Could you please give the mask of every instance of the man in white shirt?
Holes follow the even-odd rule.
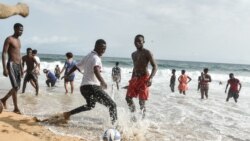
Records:
[[[81,112],[90,110],[94,108],[97,101],[98,102],[104,105],[109,108],[110,115],[112,123],[113,124],[117,119],[117,111],[116,104],[111,98],[103,89],[107,89],[107,85],[100,73],[102,68],[101,56],[103,55],[106,49],[106,42],[102,39],[100,39],[96,41],[94,50],[92,51],[86,56],[67,73],[64,77],[68,77],[73,72],[77,69],[80,71],[84,70],[84,73],[80,89],[82,95],[85,99],[87,104],[79,107],[70,111],[66,112],[63,113],[65,119],[67,120],[71,117],[70,116]]]

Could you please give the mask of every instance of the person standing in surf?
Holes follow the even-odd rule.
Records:
[[[176,75],[175,74],[176,70],[174,69],[172,69],[172,75],[170,79],[170,84],[171,92],[174,92],[175,91],[175,87]]]
[[[188,85],[187,84],[192,80],[189,76],[185,74],[185,70],[182,70],[181,73],[182,74],[178,77],[179,85],[178,87],[180,95],[181,94],[186,95],[186,90],[188,90]]]
[[[118,91],[119,89],[119,84],[121,80],[121,70],[119,66],[118,67],[119,63],[120,62],[116,62],[116,66],[112,68],[112,78],[114,83],[115,81]]]
[[[68,73],[70,69],[74,67],[76,63],[73,59],[73,54],[71,52],[67,52],[66,54],[67,60],[66,60],[63,68],[60,73],[63,73],[65,69],[65,73],[63,74],[67,74]],[[71,90],[71,94],[73,94],[74,88],[74,83],[75,73],[72,73],[70,76],[66,77],[64,77],[64,85],[65,89],[66,93],[65,91],[66,95],[68,92],[68,87],[67,89],[68,82],[70,82]]]
[[[204,68],[203,73],[201,73],[201,76],[199,78],[199,83],[201,95],[201,99],[204,99],[204,94],[208,100],[208,97],[209,83],[210,82],[212,81],[211,77],[208,73],[208,68]]]
[[[233,73],[230,73],[229,76],[230,79],[228,81],[226,86],[225,93],[227,92],[227,89],[229,85],[230,85],[230,86],[226,100],[228,103],[229,99],[229,98],[233,97],[236,104],[237,102],[237,100],[239,96],[239,92],[240,92],[242,86],[240,82],[237,78],[235,78]],[[239,85],[239,89],[238,87]]]
[[[155,75],[157,71],[157,65],[154,59],[152,54],[149,50],[144,48],[144,42],[145,44],[144,36],[139,34],[135,36],[134,43],[137,50],[136,51],[132,53],[133,67],[132,76],[129,82],[129,87],[128,85],[126,96],[126,100],[130,110],[132,113],[136,111],[135,105],[132,98],[139,97],[139,101],[140,109],[143,113],[142,118],[146,117],[145,116],[146,108],[145,103],[148,99],[149,95],[149,88],[152,84],[152,80]],[[148,71],[148,66],[149,62],[152,67],[152,70],[150,75]]]

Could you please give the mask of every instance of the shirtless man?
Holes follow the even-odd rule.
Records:
[[[2,54],[2,55],[3,75],[7,77],[8,75],[9,77],[12,85],[12,89],[1,99],[1,101],[6,109],[6,102],[9,97],[12,96],[13,100],[14,107],[14,111],[13,112],[21,114],[17,104],[17,92],[20,87],[21,82],[21,78],[23,75],[23,69],[21,63],[21,55],[20,51],[21,47],[21,43],[19,39],[19,36],[21,36],[23,31],[23,25],[19,23],[16,23],[14,26],[14,34],[6,38],[5,42],[4,43]],[[8,55],[8,63],[7,60],[7,53]]]
[[[228,81],[226,86],[225,93],[227,93],[227,89],[229,85],[230,85],[230,86],[226,100],[228,103],[229,99],[229,98],[233,97],[235,101],[236,104],[237,102],[238,97],[239,99],[239,94],[242,86],[239,80],[240,79],[235,78],[233,73],[230,73],[229,76],[230,79]]]
[[[26,63],[27,67],[26,74],[24,78],[23,85],[22,93],[26,92],[25,91],[27,82],[30,82],[33,87],[35,87],[36,91],[36,95],[38,95],[39,89],[38,82],[38,78],[36,72],[36,70],[38,66],[38,64],[32,53],[32,49],[30,48],[28,48],[27,51],[27,55],[23,56],[22,59],[22,66],[23,68]]]
[[[128,105],[131,112],[135,112],[135,105],[132,98],[140,96],[139,97],[139,102],[140,108],[143,114],[142,117],[143,119],[145,116],[146,109],[145,104],[146,100],[148,100],[149,92],[147,88],[151,86],[153,77],[156,73],[157,69],[157,65],[155,61],[151,52],[143,47],[144,43],[145,43],[143,35],[136,35],[134,42],[135,45],[137,49],[136,51],[132,53],[132,58],[134,67],[133,68],[131,80],[129,81],[129,85],[127,90],[126,99]],[[152,68],[151,74],[149,74],[148,70],[148,66],[149,62],[151,64]]]

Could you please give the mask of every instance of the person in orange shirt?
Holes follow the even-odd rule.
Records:
[[[192,80],[190,77],[185,74],[185,70],[183,70],[182,69],[181,74],[178,78],[179,84],[178,88],[181,95],[183,93],[185,96],[186,92],[186,91],[188,88],[187,84]]]

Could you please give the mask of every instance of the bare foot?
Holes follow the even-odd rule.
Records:
[[[1,98],[2,105],[3,103],[3,108],[6,109],[7,109],[6,102],[7,101],[3,101]]]
[[[70,118],[70,113],[68,112],[64,112],[63,115],[65,119],[65,120],[69,120]]]
[[[21,114],[20,110],[18,109],[14,109],[14,111],[13,112],[17,114]]]

